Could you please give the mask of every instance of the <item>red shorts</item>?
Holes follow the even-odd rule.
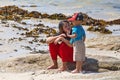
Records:
[[[62,61],[65,62],[73,62],[73,49],[74,48],[70,47],[63,42],[61,44],[57,44],[55,45],[54,43],[50,43],[49,45],[49,49],[51,57],[53,60],[57,60],[57,56],[61,57]]]

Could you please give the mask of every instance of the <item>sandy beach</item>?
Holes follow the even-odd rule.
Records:
[[[4,4],[3,3],[4,0],[1,0],[0,3],[0,80],[120,80],[120,25],[120,13],[119,0],[114,1],[114,0],[109,1],[109,0],[103,1],[105,0],[98,0],[98,2],[95,1],[97,0],[89,0],[83,1],[81,4],[81,0],[76,1],[74,0],[68,1],[70,0],[63,0],[59,1],[55,0],[35,0],[34,2],[31,0],[24,0],[26,1],[18,0],[10,0],[12,1],[6,0]],[[87,37],[85,42],[86,46],[86,60],[83,66],[83,68],[87,72],[84,74],[81,73],[73,74],[71,72],[75,65],[76,64],[70,63],[68,63],[69,68],[67,71],[59,72],[58,69],[53,69],[49,70],[45,69],[52,64],[51,57],[50,59],[48,44],[46,44],[46,38],[58,32],[58,24],[60,20],[66,19],[66,17],[71,15],[75,12],[82,12],[90,19],[85,21],[83,27],[85,30]],[[61,60],[58,56],[58,58],[59,68],[61,65]],[[91,24],[92,24],[94,28],[90,31],[88,31],[89,26],[91,29]],[[110,31],[109,34],[105,31]],[[15,6],[8,6],[10,5],[17,5]],[[99,29],[100,26],[100,31]]]
[[[1,41],[0,39],[1,44],[0,47],[1,55],[5,55],[2,57],[1,56],[0,67],[0,80],[47,80],[57,80],[55,79],[62,80],[118,80],[120,79],[119,74],[120,76],[120,71],[118,70],[112,71],[114,70],[109,70],[102,68],[97,72],[89,71],[84,74],[79,74],[81,73],[75,74],[70,73],[71,70],[66,71],[62,72],[59,72],[58,69],[48,70],[45,69],[52,63],[49,55],[48,46],[47,44],[39,43],[43,46],[37,45],[41,47],[42,48],[37,48],[35,44],[31,44],[27,42],[30,41],[34,39],[35,38],[32,38],[21,36],[18,34],[17,34],[19,30],[18,30],[10,25],[14,24],[18,24],[10,21],[10,22],[6,23],[10,26],[6,28],[4,24],[2,23],[0,24],[1,26],[1,33],[6,35],[6,38],[5,36],[1,36]],[[111,62],[115,62],[120,60],[120,37],[118,36],[106,35],[102,35],[101,37],[89,38],[87,38],[86,43],[86,57],[98,60],[98,62],[106,61]],[[5,31],[7,28],[11,28],[7,30],[14,31],[16,35],[11,35],[12,36],[7,35],[6,31]],[[54,23],[56,24],[59,21],[53,22],[49,20],[43,20],[43,22]],[[59,68],[61,64],[61,62],[60,58],[58,61],[59,63]],[[21,37],[23,40],[18,41],[19,37]],[[37,49],[41,49],[43,51],[37,51]],[[16,39],[10,40],[10,39],[14,37]],[[23,45],[29,46],[27,47],[23,47]],[[118,67],[120,66],[119,63],[117,63]],[[32,48],[34,45],[35,50]],[[21,31],[21,33],[23,32],[25,31]],[[25,26],[20,26],[23,27]],[[101,35],[97,35],[99,36]],[[29,30],[29,27],[28,28]],[[8,54],[10,55],[7,55]]]
[[[101,68],[101,72],[96,72],[88,71],[87,73],[83,74],[79,73],[75,74],[70,73],[70,71],[67,71],[59,72],[58,69],[46,70],[46,67],[50,65],[51,64],[51,60],[49,56],[49,54],[30,54],[28,55],[23,57],[11,58],[10,58],[6,60],[1,61],[0,64],[0,80],[47,80],[45,79],[50,80],[57,80],[55,79],[62,80],[118,80],[120,79],[119,74],[120,76],[120,72],[119,70],[117,71],[111,71],[104,69],[102,70]],[[95,54],[92,56],[96,56],[100,59],[98,60],[103,59],[99,57],[104,55],[104,57],[104,58],[108,59],[105,57],[110,57],[114,59],[115,58],[119,58],[120,56],[119,52],[117,53],[115,53],[115,50],[113,54],[111,51],[101,51],[100,49],[100,51],[96,49],[87,49],[87,53],[90,55]],[[59,65],[60,67],[60,63],[61,63],[59,59]],[[103,54],[107,54],[105,55]],[[111,59],[110,61],[112,61]],[[95,57],[94,58],[95,60]]]

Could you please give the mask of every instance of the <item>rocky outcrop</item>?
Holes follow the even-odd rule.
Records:
[[[49,17],[47,18],[54,19],[62,20],[66,19],[66,16],[64,14],[60,13],[61,14],[55,14],[49,15]]]
[[[120,19],[116,19],[116,20],[106,22],[111,25],[114,24],[120,25]]]
[[[98,60],[98,64],[99,68],[107,69],[110,70],[115,71],[116,70],[120,70],[120,59],[115,58],[113,57],[99,56],[90,56],[90,57],[95,59]]]
[[[26,10],[24,10],[16,6],[5,6],[0,8],[0,14],[2,19],[2,15],[4,19],[10,20],[14,20],[14,16],[19,16],[23,18],[24,19],[26,17],[41,18],[45,18],[54,19],[63,20],[61,19],[66,19],[66,16],[65,15],[61,13],[57,14],[57,13],[50,15],[46,13],[42,14],[40,12],[36,11],[29,12]]]
[[[97,59],[91,58],[87,57],[89,58],[86,58],[86,60],[83,65],[83,70],[87,71],[91,71],[98,72],[99,68],[98,63],[99,63]]]
[[[115,58],[113,57],[99,56],[95,55],[97,56],[87,55],[86,61],[84,62],[83,66],[83,70],[87,71],[91,71],[98,72],[102,70],[102,72],[109,71],[111,70],[112,71],[120,70],[120,59]],[[76,69],[75,68],[75,63],[70,63],[69,61],[68,66],[70,70]]]
[[[86,30],[90,31],[99,32],[107,34],[111,34],[113,32],[109,30],[104,27],[98,26],[91,26]]]
[[[13,20],[19,22],[23,19],[28,18],[26,17],[41,18],[46,18],[54,20],[56,19],[60,20],[64,20],[68,18],[69,17],[61,13],[57,13],[49,15],[50,14],[44,13],[43,14],[37,11],[28,12],[27,10],[24,10],[16,6],[3,6],[5,7],[0,7],[0,18],[3,20]],[[107,25],[111,25],[115,24],[120,25],[120,19],[118,19],[110,21],[101,20],[97,19],[93,19],[93,18],[84,13],[82,13],[84,17],[84,19],[82,23],[83,25],[87,25],[91,27],[88,28],[89,31],[97,31],[103,33],[109,34],[112,33],[111,31],[105,28]]]
[[[4,17],[1,19],[12,20],[16,20],[14,21],[22,20],[22,16],[23,18],[27,13],[28,15],[28,11],[26,10],[24,10],[16,6],[3,6],[5,7],[0,7],[0,15]]]
[[[25,16],[27,17],[40,18],[41,15],[42,14],[36,11],[33,11],[29,13]]]
[[[40,34],[46,34],[47,37],[50,36],[57,34],[56,30],[52,28],[48,28],[50,27],[43,25],[45,24],[40,24],[35,26],[38,26],[36,27],[32,30],[25,33],[27,34],[24,34],[28,37],[39,37]]]

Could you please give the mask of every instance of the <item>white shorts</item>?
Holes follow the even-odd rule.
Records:
[[[73,45],[73,49],[74,47],[73,52],[74,50],[73,55],[73,60],[76,61],[85,61],[85,45],[83,41],[81,40],[74,42]]]

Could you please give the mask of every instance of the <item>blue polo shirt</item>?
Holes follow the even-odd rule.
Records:
[[[77,35],[76,38],[71,38],[70,43],[72,44],[76,41],[84,39],[82,38],[86,36],[85,32],[82,26],[80,25],[76,26],[75,25],[72,29],[72,34],[76,34]]]

